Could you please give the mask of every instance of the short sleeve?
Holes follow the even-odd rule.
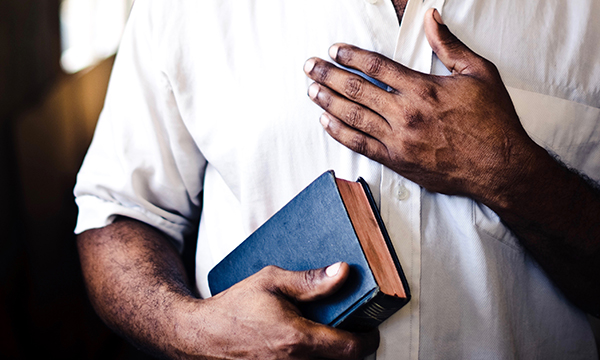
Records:
[[[113,69],[105,103],[92,142],[79,173],[74,191],[79,212],[75,233],[80,233],[89,229],[102,227],[111,223],[118,214],[142,221],[160,230],[175,240],[181,251],[184,236],[194,230],[200,214],[200,196],[206,161],[188,130],[180,111],[169,80],[163,69],[167,41],[161,38],[164,28],[172,19],[162,1],[137,0],[132,10]]]

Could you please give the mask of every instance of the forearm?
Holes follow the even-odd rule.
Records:
[[[176,251],[163,236],[150,227],[135,221],[125,219],[101,229],[86,231],[78,237],[78,246],[84,275],[91,300],[98,313],[109,326],[147,351],[170,358],[187,359],[223,359],[228,358],[277,359],[308,359],[325,357],[335,359],[360,359],[376,350],[379,339],[378,332],[355,334],[312,322],[303,318],[291,301],[309,301],[332,294],[342,285],[350,270],[348,264],[339,264],[339,270],[328,274],[325,269],[292,272],[273,267],[268,267],[217,295],[205,300],[194,298],[186,280],[184,269]]]
[[[505,223],[515,234],[547,273],[572,301],[585,310],[597,316],[600,311],[600,192],[591,182],[562,165],[543,150],[538,148],[533,154],[527,164],[520,164],[517,170],[507,170],[501,175],[511,180],[500,196],[482,200],[491,208],[496,211]]]
[[[90,298],[97,312],[110,327],[145,350],[153,353],[168,354],[175,351],[172,339],[177,335],[173,332],[179,306],[194,298],[187,282],[184,268],[176,251],[166,238],[151,227],[130,219],[122,219],[102,229],[89,230],[78,236],[77,242],[84,276]]]

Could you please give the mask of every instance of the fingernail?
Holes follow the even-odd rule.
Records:
[[[338,262],[326,268],[326,273],[328,277],[332,277],[336,276],[339,272],[340,266],[341,266],[341,262]]]
[[[321,125],[325,128],[329,125],[330,120],[328,115],[324,113],[324,114],[321,115],[320,120]],[[336,264],[332,265],[333,266]]]
[[[315,59],[311,58],[305,62],[304,69],[305,73],[310,73],[314,67],[316,62]]]
[[[433,14],[433,16],[436,22],[441,25],[444,25],[444,23],[440,14],[437,9],[434,9]]]
[[[337,54],[339,49],[339,45],[337,44],[333,44],[329,49],[329,55],[334,61],[337,57]]]
[[[319,86],[315,83],[314,83],[310,85],[308,89],[308,94],[311,99],[315,99],[317,96],[319,92]]]

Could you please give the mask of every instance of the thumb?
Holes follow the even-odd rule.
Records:
[[[347,263],[339,262],[324,268],[301,271],[288,271],[277,268],[274,269],[278,274],[271,279],[271,288],[274,288],[284,295],[299,301],[310,301],[319,299],[330,295],[337,291],[343,284],[348,276],[350,271],[350,267]]]
[[[480,66],[483,59],[472,51],[453,34],[444,23],[439,12],[435,9],[430,9],[425,13],[424,23],[425,33],[429,43],[435,53],[444,65],[454,74],[478,74],[481,70]]]

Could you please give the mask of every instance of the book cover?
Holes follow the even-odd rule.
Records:
[[[225,290],[240,281],[252,275],[268,265],[275,265],[287,270],[299,271],[324,267],[342,260],[350,265],[350,275],[342,287],[334,295],[320,300],[297,304],[303,316],[314,321],[352,331],[365,331],[375,327],[398,310],[410,300],[410,290],[365,180],[359,179],[360,191],[364,193],[364,203],[352,201],[354,207],[359,207],[358,212],[364,212],[365,207],[374,216],[373,220],[365,222],[373,227],[356,231],[342,194],[338,185],[342,180],[336,180],[333,171],[328,171],[314,181],[260,227],[210,271],[208,275],[209,287],[213,295]],[[384,293],[381,288],[389,288],[387,279],[383,279],[380,271],[377,279],[372,270],[381,268],[377,263],[370,265],[357,234],[372,234],[376,232],[381,237],[386,256],[385,260],[374,260],[370,255],[371,263],[385,261],[389,268],[393,269],[401,290],[395,294]],[[353,215],[355,224],[357,215]]]

